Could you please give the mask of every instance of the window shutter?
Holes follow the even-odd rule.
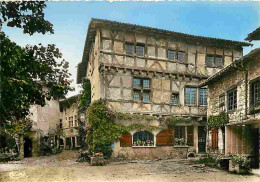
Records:
[[[217,129],[213,129],[212,132],[212,149],[217,149],[218,147],[218,130]]]
[[[132,145],[132,135],[129,133],[123,133],[125,134],[121,135],[120,140],[120,147],[131,147]]]
[[[161,131],[159,134],[157,134],[156,142],[157,146],[161,146],[172,145],[174,144],[174,138],[173,129],[169,129]]]
[[[193,126],[187,126],[187,142],[188,146],[193,146]]]

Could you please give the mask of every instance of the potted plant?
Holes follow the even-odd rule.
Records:
[[[150,140],[147,140],[146,142],[147,146],[150,146]]]
[[[137,146],[137,142],[135,140],[133,144],[135,146]]]
[[[186,142],[185,142],[184,138],[175,138],[175,142],[174,145],[177,146],[186,146]]]
[[[153,146],[154,144],[154,142],[152,140],[150,146]]]
[[[250,161],[247,156],[235,155],[233,156],[231,156],[231,160],[228,162],[230,162],[229,165],[229,170],[232,172],[237,172],[239,174],[245,174],[249,172],[250,168]]]
[[[138,146],[140,146],[142,142],[139,138],[137,141]]]
[[[146,142],[144,140],[142,143],[142,146],[146,146]]]

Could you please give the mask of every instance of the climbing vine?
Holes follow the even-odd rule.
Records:
[[[152,116],[142,116],[134,115],[119,113],[109,110],[106,105],[103,101],[97,101],[92,104],[88,109],[87,114],[88,121],[87,142],[89,145],[89,149],[93,152],[102,152],[105,156],[110,157],[112,152],[111,144],[118,139],[124,133],[130,132],[132,130],[146,130],[151,131],[160,129],[159,127],[146,125],[134,124],[127,126],[125,126],[115,123],[114,120],[119,118],[122,119],[146,119],[151,120],[156,118]]]
[[[217,129],[222,128],[224,127],[227,122],[228,124],[228,116],[227,114],[223,112],[224,113],[220,113],[219,115],[214,116],[210,116],[208,120],[208,124],[209,128],[212,128]]]

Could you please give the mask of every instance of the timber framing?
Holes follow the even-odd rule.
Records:
[[[208,85],[212,83],[213,83],[221,78],[226,76],[228,74],[237,69],[237,67],[241,66],[245,63],[260,56],[260,48],[256,48],[258,49],[255,49],[245,56],[240,59],[238,59],[232,63],[228,66],[218,72],[207,79],[201,82],[199,86],[201,87],[204,86]]]
[[[168,40],[183,41],[187,43],[192,43],[198,45],[202,44],[211,46],[217,48],[231,48],[239,50],[244,46],[249,46],[253,44],[245,42],[228,40],[215,38],[206,37],[193,35],[155,28],[143,26],[132,24],[122,23],[114,21],[98,19],[93,18],[89,24],[88,31],[83,52],[82,62],[78,64],[77,77],[77,83],[81,83],[83,77],[85,77],[88,64],[89,56],[91,50],[91,46],[93,45],[95,38],[97,29],[108,28],[115,32],[119,32],[138,33],[142,33],[159,38],[164,38]],[[156,47],[156,51],[155,55],[159,54]],[[187,51],[183,50],[186,52],[185,57],[187,57]],[[113,42],[112,45],[113,47]]]

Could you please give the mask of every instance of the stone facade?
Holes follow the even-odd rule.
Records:
[[[260,50],[259,48],[252,51],[241,59],[235,61],[228,67],[222,70],[217,74],[205,81],[202,85],[208,85],[208,107],[207,111],[208,117],[219,114],[224,111],[228,116],[228,122],[225,127],[225,130],[218,130],[218,143],[217,150],[221,153],[237,155],[248,155],[254,158],[254,162],[258,161],[259,155],[259,142],[258,142],[260,118],[259,96],[260,78]],[[235,100],[232,98],[233,96],[229,94],[232,89],[236,92]],[[214,146],[210,136],[209,147]],[[213,137],[212,131],[209,131],[209,135]],[[237,106],[232,107],[232,103]]]
[[[155,116],[159,118],[168,116],[187,117],[193,120],[192,138],[193,144],[188,149],[200,153],[199,138],[202,137],[200,141],[206,140],[206,136],[199,136],[198,126],[205,126],[205,122],[199,123],[197,122],[206,117],[207,106],[201,102],[199,83],[231,63],[237,58],[242,58],[242,45],[247,43],[238,42],[222,40],[194,36],[173,32],[127,24],[96,19],[93,19],[90,24],[83,55],[82,63],[79,64],[78,74],[90,80],[91,85],[92,101],[103,99],[107,101],[108,108],[119,112],[132,114],[151,115]],[[176,151],[172,146],[159,147],[149,148],[137,149],[133,147],[127,148],[121,147],[117,141],[114,146],[114,156],[122,155],[124,153],[131,158],[142,154],[156,155],[160,153],[173,156]],[[207,66],[206,61],[210,55],[214,60],[221,56],[221,65],[215,65]],[[186,100],[193,96],[187,96],[186,88],[194,88],[193,102],[188,104]],[[186,123],[180,123],[177,125],[184,126],[183,133],[184,137],[187,143],[188,134]],[[158,133],[164,129],[157,131],[150,131],[154,137],[155,142]],[[134,81],[141,82],[140,88],[135,88]],[[144,88],[145,80],[149,83],[147,88]],[[171,130],[173,137],[177,131]],[[132,131],[130,136],[134,136],[136,131]],[[146,125],[152,125],[152,123],[146,123]],[[158,125],[159,121],[154,122]],[[174,99],[178,101],[173,102]]]
[[[66,149],[74,149],[78,147],[79,147],[78,140],[78,131],[79,127],[78,114],[78,99],[77,101],[78,95],[74,96],[71,97],[60,102],[61,109],[60,118],[60,130],[61,136],[60,134],[61,142],[61,148]],[[62,106],[62,103],[71,99],[74,98],[74,101],[69,104],[69,106]]]

